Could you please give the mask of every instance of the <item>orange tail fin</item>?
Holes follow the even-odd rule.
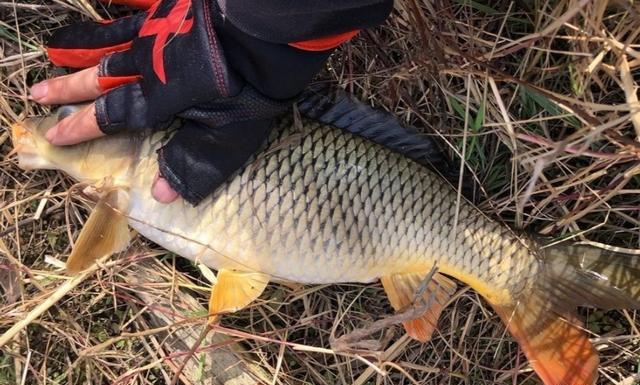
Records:
[[[526,303],[520,303],[516,307],[495,305],[493,307],[505,323],[513,336],[519,343],[533,368],[543,381],[545,385],[590,385],[595,383],[599,361],[597,354],[576,317],[561,317],[549,310],[539,298],[534,300],[530,300]]]
[[[597,379],[598,357],[576,315],[576,307],[581,306],[591,306],[608,309],[617,308],[640,309],[640,257],[578,245],[562,244],[542,250],[541,270],[530,290],[520,295],[515,302],[505,304],[491,303],[520,345],[536,372],[547,385],[593,385]]]

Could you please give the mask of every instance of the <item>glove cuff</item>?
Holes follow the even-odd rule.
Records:
[[[244,32],[227,19],[223,19],[216,27],[221,44],[225,51],[225,55],[230,67],[234,69],[243,79],[267,97],[280,100],[293,98],[298,95],[317,73],[321,71],[326,61],[334,49],[314,52],[306,51],[284,44],[271,42],[254,37]]]
[[[250,85],[245,85],[239,94],[233,97],[214,100],[188,109],[178,114],[178,117],[199,122],[209,127],[214,130],[235,122],[243,122],[261,119],[268,119],[276,116],[287,110],[295,101],[295,99],[278,100],[267,97],[259,92]]]
[[[326,0],[322,1],[308,0],[287,1],[277,0],[213,0],[218,2],[223,15],[246,34],[262,40],[278,44],[287,44],[293,42],[316,39],[359,29],[365,29],[381,24],[389,15],[393,7],[393,0]]]

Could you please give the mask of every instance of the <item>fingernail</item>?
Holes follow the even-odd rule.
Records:
[[[45,137],[51,144],[55,144],[54,141],[56,139],[58,132],[58,126],[56,125],[48,130],[45,135]]]
[[[42,99],[47,96],[48,90],[48,85],[46,81],[43,81],[32,86],[30,90],[30,99],[37,101],[41,100]]]

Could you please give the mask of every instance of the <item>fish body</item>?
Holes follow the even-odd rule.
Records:
[[[426,294],[446,300],[455,284],[442,275],[451,276],[471,286],[487,300],[501,316],[546,384],[591,384],[595,381],[598,359],[574,315],[576,305],[638,306],[638,292],[619,288],[615,267],[623,266],[635,280],[630,287],[636,287],[638,266],[588,249],[573,250],[569,259],[555,255],[553,261],[531,240],[516,236],[509,228],[489,218],[457,194],[440,175],[401,154],[350,131],[309,119],[296,122],[291,118],[281,118],[262,151],[211,196],[195,207],[180,199],[166,206],[152,199],[150,187],[158,169],[156,153],[163,143],[162,134],[136,139],[120,135],[69,148],[55,148],[44,141],[43,132],[55,122],[47,119],[13,128],[21,166],[28,168],[59,168],[82,180],[95,183],[108,178],[114,187],[127,192],[126,204],[119,206],[133,228],[147,238],[177,254],[219,270],[224,278],[212,298],[232,303],[224,310],[241,308],[258,295],[268,280],[314,283],[365,282],[381,279],[393,306],[399,310],[413,303],[422,278],[435,266],[439,285],[427,286]],[[411,336],[427,340],[443,306],[436,304],[418,320],[404,323]],[[590,296],[592,281],[583,279],[582,271],[600,274],[599,292]],[[221,292],[239,287],[243,300],[232,300]]]
[[[291,120],[285,119],[272,134],[267,149],[212,196],[195,207],[181,200],[167,206],[152,199],[149,187],[157,170],[156,153],[159,143],[146,143],[138,157],[139,162],[131,167],[129,216],[131,226],[149,239],[178,254],[216,268],[250,269],[285,280],[308,283],[369,282],[387,274],[429,270],[434,264],[442,272],[473,284],[476,289],[490,296],[499,288],[509,291],[513,289],[509,276],[534,276],[538,263],[533,252],[507,228],[486,217],[464,200],[457,205],[457,195],[446,181],[432,171],[400,155],[357,136],[332,127],[306,120],[302,123],[306,133],[297,133]]]

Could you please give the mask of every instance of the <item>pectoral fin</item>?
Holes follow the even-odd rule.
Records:
[[[243,308],[259,297],[269,282],[269,276],[262,273],[220,269],[218,273],[217,278],[217,283],[212,287],[209,305],[209,315],[215,315],[227,312],[234,312]]]
[[[422,282],[427,277],[428,272],[421,273],[397,274],[380,278],[391,304],[396,311],[406,310],[411,306],[426,306],[426,310],[417,318],[403,322],[403,325],[409,336],[422,342],[428,341],[436,328],[439,317],[446,303],[455,291],[456,285],[453,281],[438,273],[434,274],[432,278],[428,282],[420,298],[416,301],[415,299],[421,289]]]
[[[101,258],[124,250],[130,242],[130,237],[127,219],[122,210],[126,209],[127,201],[126,193],[115,189],[105,194],[98,202],[82,229],[66,264],[67,271],[71,273],[77,273],[87,268]]]

